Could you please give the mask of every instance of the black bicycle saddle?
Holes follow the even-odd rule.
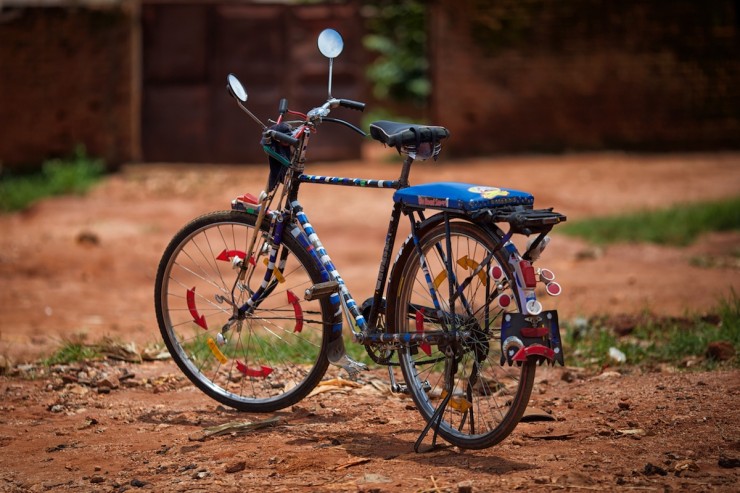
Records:
[[[449,132],[446,128],[439,126],[430,126],[388,121],[375,121],[370,126],[370,134],[372,138],[386,145],[399,147],[409,145],[416,145],[429,142],[435,144],[449,136]]]

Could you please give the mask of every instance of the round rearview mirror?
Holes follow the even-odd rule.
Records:
[[[241,83],[238,79],[234,74],[229,74],[227,78],[228,87],[233,95],[242,102],[247,102],[247,93],[245,89]]]
[[[335,29],[325,29],[320,34],[318,38],[318,46],[321,53],[327,58],[332,59],[338,56],[343,51],[343,40],[340,34]]]

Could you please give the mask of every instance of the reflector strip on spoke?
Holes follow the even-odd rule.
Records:
[[[416,333],[424,333],[424,310],[422,309],[417,311],[415,315],[416,327]],[[427,356],[431,356],[431,348],[430,344],[426,343],[420,343],[419,347]]]
[[[284,283],[285,279],[280,271],[277,267],[273,267],[273,274],[278,281],[280,283]],[[269,261],[266,257],[263,261],[263,262],[266,266],[269,265]]]
[[[478,268],[480,264],[475,260],[471,259],[466,255],[456,261],[462,267],[467,268],[473,271]],[[478,272],[478,276],[480,279],[482,284],[485,286],[487,285],[486,273],[483,271]]]
[[[195,323],[205,330],[209,330],[204,315],[199,315],[195,302],[195,287],[191,288],[193,289],[188,289],[186,297],[188,309]]]
[[[246,253],[242,251],[238,250],[230,250],[224,249],[216,258],[217,260],[224,261],[230,261],[232,258],[237,257],[243,260],[246,258]],[[249,262],[252,266],[256,265],[254,258],[250,257]]]
[[[434,282],[435,289],[439,289],[439,287],[443,281],[447,278],[447,272],[443,270],[435,277]]]
[[[298,333],[302,331],[303,323],[304,322],[302,309],[298,298],[292,291],[288,290],[287,293],[288,302],[292,304],[294,311],[296,319],[296,324],[294,330],[295,333]]]
[[[448,406],[457,411],[463,413],[468,411],[472,407],[472,403],[465,398],[461,397],[457,397],[453,396],[448,402]],[[448,394],[447,390],[443,390],[440,396],[441,399],[444,399]]]
[[[206,341],[212,353],[221,364],[226,364],[228,360],[224,354],[219,349],[216,342],[210,336]]]
[[[274,370],[271,368],[266,366],[262,366],[258,369],[249,368],[241,362],[237,361],[236,365],[238,370],[246,376],[251,377],[260,377],[264,378],[268,376]]]

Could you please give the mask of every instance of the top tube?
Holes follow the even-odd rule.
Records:
[[[307,183],[326,184],[342,186],[349,186],[369,188],[380,188],[397,189],[402,188],[400,180],[378,180],[354,178],[347,178],[331,176],[312,175],[302,174],[298,177],[298,181],[302,183]]]

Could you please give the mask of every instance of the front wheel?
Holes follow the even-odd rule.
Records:
[[[535,362],[529,361],[520,366],[501,366],[501,318],[503,311],[494,300],[505,291],[518,303],[506,279],[515,279],[501,251],[499,236],[468,222],[458,221],[450,223],[450,239],[447,238],[445,223],[441,223],[420,232],[418,247],[409,242],[405,247],[394,269],[388,292],[397,295],[389,305],[388,320],[391,331],[400,333],[456,330],[464,335],[459,342],[443,347],[419,343],[399,350],[399,360],[406,384],[418,409],[428,423],[440,403],[452,392],[442,416],[438,431],[443,438],[460,448],[479,449],[495,445],[508,436],[517,425],[529,401],[535,374]],[[498,265],[506,275],[498,283],[489,276],[490,265]],[[493,256],[487,268],[477,269],[493,252]],[[452,293],[462,291],[452,302]],[[467,281],[467,287],[459,289]]]
[[[285,235],[278,255],[279,261],[262,296],[246,314],[223,329],[241,306],[257,291],[265,278],[267,232],[255,228],[256,216],[244,212],[224,211],[209,214],[193,220],[172,239],[160,262],[155,285],[155,307],[161,334],[172,357],[188,378],[207,395],[226,405],[248,412],[271,412],[292,405],[307,395],[323,377],[328,365],[327,355],[332,313],[327,300],[305,301],[305,289],[322,280],[320,273],[310,257],[290,235]],[[254,234],[256,235],[255,258],[250,261],[244,255]],[[240,280],[240,261],[250,264]]]

